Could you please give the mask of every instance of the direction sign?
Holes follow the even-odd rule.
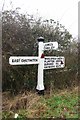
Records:
[[[11,56],[9,59],[9,64],[14,65],[20,65],[33,64],[38,64],[39,63],[38,58],[39,57],[34,57],[28,56],[30,57],[20,56]]]
[[[57,50],[58,48],[58,43],[56,42],[46,42],[48,43],[44,43],[44,50]]]
[[[43,37],[39,37],[41,38],[38,38],[39,46],[38,51],[39,49],[38,54],[39,55],[35,57],[29,56],[11,56],[9,59],[9,64],[12,65],[27,65],[34,64],[38,64],[38,76],[37,85],[36,89],[39,91],[39,95],[44,89],[44,83],[43,79],[44,75],[43,72],[44,74],[43,70],[46,69],[62,68],[64,68],[65,64],[65,58],[62,56],[57,56],[59,57],[53,56],[44,57],[44,51],[47,50],[57,50],[58,48],[58,43],[56,42],[52,42],[42,43],[44,42],[44,38]]]
[[[49,69],[60,68],[64,68],[65,64],[65,58],[61,56],[62,57],[58,57],[54,56],[55,57],[48,56],[50,57],[45,57],[44,62],[44,69]]]

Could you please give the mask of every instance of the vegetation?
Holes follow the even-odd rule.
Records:
[[[37,117],[35,118],[58,118],[56,117],[65,118],[78,118],[78,97],[76,89],[74,90],[78,84],[78,46],[79,48],[78,43],[67,30],[63,25],[59,23],[59,21],[55,22],[53,19],[47,20],[43,20],[41,17],[37,19],[32,15],[26,14],[20,14],[17,9],[15,10],[9,10],[3,11],[2,16],[2,22],[3,20],[2,29],[2,59],[3,63],[2,64],[2,72],[3,72],[2,76],[3,98],[3,119],[6,118],[14,117],[15,113],[18,113],[18,117],[22,119],[26,117],[31,118]],[[59,47],[58,51],[45,51],[44,54],[49,56],[64,56],[65,58],[65,68],[63,69],[59,69],[45,70],[44,72],[45,94],[44,96],[38,96],[35,92],[36,83],[37,79],[37,65],[17,66],[13,66],[9,65],[9,57],[12,56],[37,56],[38,46],[37,38],[39,37],[42,36],[45,38],[45,42],[52,41],[57,41],[59,45]],[[6,98],[5,96],[5,92],[7,92]],[[63,91],[65,92],[60,92]]]
[[[26,14],[27,15],[20,14],[17,10],[11,11],[13,10],[8,11],[4,11],[2,15],[3,15],[2,18],[3,23],[2,28],[3,37],[2,38],[2,56],[3,64],[2,66],[3,72],[2,76],[3,80],[2,85],[3,83],[3,91],[10,91],[13,93],[17,93],[21,90],[23,89],[30,90],[35,90],[36,83],[37,77],[37,65],[19,66],[13,66],[9,65],[9,57],[12,56],[20,55],[21,56],[37,56],[37,54],[38,44],[36,39],[40,36],[42,36],[45,38],[45,42],[48,41],[57,41],[59,45],[59,50],[57,51],[51,51],[45,52],[45,55],[64,56],[66,61],[64,70],[61,71],[61,69],[52,70],[48,70],[44,71],[45,77],[44,75],[44,79],[46,79],[45,84],[46,89],[49,90],[50,90],[50,86],[52,82],[53,83],[53,87],[62,89],[67,87],[76,86],[77,82],[77,68],[78,68],[77,64],[78,60],[77,43],[72,36],[65,28],[65,27],[60,24],[59,24],[58,20],[56,23],[53,19],[47,20],[42,20],[42,18],[41,17],[36,20],[34,17],[34,16]]]
[[[15,109],[10,110],[12,109],[8,110],[8,109],[3,112],[3,118],[13,118],[15,115],[16,112],[18,115],[18,119],[21,118],[27,118],[25,117],[30,118],[72,118],[76,119],[74,118],[79,118],[78,109],[78,89],[76,88],[72,90],[71,89],[71,93],[70,90],[64,90],[64,92],[62,91],[55,92],[54,95],[50,96],[44,95],[46,96],[39,96],[33,93],[30,93],[29,103],[27,103],[27,107],[26,109],[22,109],[20,108],[15,111],[13,110]],[[21,99],[20,96],[17,96],[18,99]],[[16,97],[14,97],[14,101],[16,102],[15,99],[16,101]],[[21,106],[23,105],[21,104],[20,104]],[[11,99],[10,102],[11,104]],[[8,106],[9,108],[9,105]]]

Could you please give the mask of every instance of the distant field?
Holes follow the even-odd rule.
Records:
[[[70,91],[71,90],[66,90],[58,92],[50,96],[49,95],[39,96],[36,94],[32,93],[28,93],[28,95],[18,95],[12,98],[11,98],[7,95],[6,97],[4,93],[3,94],[3,98],[6,98],[3,101],[3,114],[2,112],[3,118],[13,118],[16,112],[18,114],[18,118],[26,118],[24,117],[33,118],[79,118],[78,113],[79,112],[78,103],[79,98],[78,93],[78,88],[74,88],[74,89]]]

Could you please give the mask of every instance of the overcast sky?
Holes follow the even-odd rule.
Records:
[[[4,2],[4,8],[9,9],[11,7],[13,7],[14,10],[16,7],[20,7],[21,8],[21,12],[23,13],[27,13],[26,12],[30,14],[32,14],[38,17],[38,16],[43,18],[46,19],[54,19],[55,21],[59,21],[59,23],[61,23],[64,27],[65,25],[66,30],[67,28],[68,30],[73,36],[73,37],[77,37],[78,33],[78,1],[80,0],[1,0],[2,6]]]

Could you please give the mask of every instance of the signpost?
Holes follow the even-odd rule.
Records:
[[[43,80],[44,74],[44,70],[48,69],[63,68],[64,68],[65,64],[65,58],[62,56],[57,56],[59,57],[53,56],[47,56],[49,57],[45,56],[44,58],[44,51],[47,50],[57,50],[58,48],[58,43],[56,42],[50,42],[44,43],[44,39],[43,37],[39,37],[38,40],[39,45],[38,50],[38,56],[33,56],[35,57],[29,56],[11,56],[9,59],[9,64],[12,65],[25,65],[38,64],[38,76],[37,85],[36,89],[37,89],[39,94],[44,94],[44,80],[43,82],[44,78]]]
[[[45,57],[44,62],[44,69],[49,69],[60,68],[64,68],[65,64],[65,58],[60,56],[61,57],[55,57],[57,56],[51,57],[52,56],[49,57]]]
[[[38,40],[39,44],[38,53],[39,60],[38,69],[38,76],[37,85],[36,89],[37,89],[39,94],[43,94],[44,92],[44,85],[43,81],[44,83],[43,79],[44,65],[44,46],[43,41],[44,43],[44,38],[42,37],[41,36]]]
[[[38,57],[33,57],[29,56],[31,57],[19,56],[13,56],[9,58],[9,64],[14,65],[23,65],[34,64],[38,64],[39,62]]]
[[[46,42],[48,43],[44,43],[44,50],[57,50],[58,48],[58,43],[56,42]]]

